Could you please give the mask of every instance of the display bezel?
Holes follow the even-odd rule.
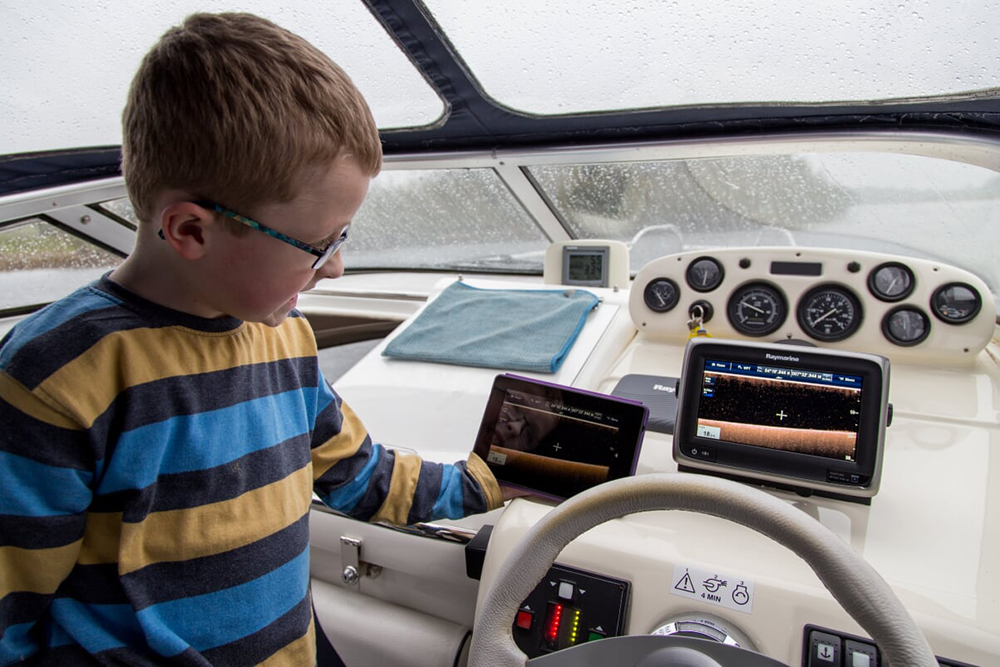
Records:
[[[508,466],[492,464],[489,455],[504,401],[509,391],[516,391],[546,400],[554,400],[584,411],[598,411],[615,417],[618,421],[618,436],[616,440],[617,458],[609,462],[608,476],[600,482],[628,477],[634,474],[648,417],[648,408],[640,402],[582,390],[509,374],[495,376],[473,450],[487,465],[501,484],[557,500],[563,500],[597,484],[579,484],[561,477],[553,471],[534,471],[521,475]],[[571,462],[578,462],[570,456],[560,459],[535,455],[550,461],[564,460]]]
[[[693,339],[686,348],[677,396],[678,402],[672,454],[679,466],[731,476],[745,477],[792,488],[839,495],[869,498],[877,493],[880,481],[885,427],[888,416],[889,360],[877,355],[777,344]],[[773,449],[767,447],[713,439],[698,436],[698,415],[701,402],[705,362],[710,359],[858,376],[862,378],[861,408],[854,460],[848,461],[819,455]]]

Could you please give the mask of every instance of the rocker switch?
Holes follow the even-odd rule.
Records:
[[[809,654],[807,667],[842,667],[842,655],[841,638],[835,635],[812,630],[809,636]]]
[[[574,594],[574,583],[566,581],[560,581],[558,587],[558,597],[568,601],[572,601]]]

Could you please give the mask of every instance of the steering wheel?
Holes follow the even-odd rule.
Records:
[[[564,547],[583,532],[606,521],[637,512],[657,510],[684,510],[716,516],[748,527],[780,543],[804,559],[843,608],[872,637],[890,666],[937,667],[938,663],[920,630],[888,585],[866,561],[822,524],[780,499],[749,486],[719,478],[685,474],[653,474],[607,482],[571,498],[547,514],[525,534],[505,560],[489,588],[477,614],[470,653],[470,667],[579,666],[612,664],[645,667],[733,667],[779,665],[784,664],[751,652],[698,639],[637,635],[589,642],[530,660],[517,648],[512,635],[512,620],[519,606],[540,581]]]

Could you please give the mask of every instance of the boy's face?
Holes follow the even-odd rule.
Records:
[[[216,241],[207,257],[205,279],[210,288],[211,305],[213,309],[246,321],[261,322],[273,326],[279,325],[296,305],[298,293],[311,289],[322,279],[340,277],[343,273],[342,249],[317,270],[311,269],[316,257],[303,250],[255,230],[238,236],[219,226],[214,234]],[[240,213],[300,241],[322,248],[339,238],[360,207],[367,193],[370,177],[362,172],[356,161],[349,157],[341,157],[330,167],[312,170],[301,178],[297,196],[290,202],[267,204]]]

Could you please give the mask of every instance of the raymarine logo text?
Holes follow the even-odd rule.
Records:
[[[765,358],[770,360],[779,361],[788,361],[799,362],[799,357],[789,356],[773,355],[769,353],[765,353]]]
[[[654,384],[653,387],[654,390],[664,392],[675,393],[675,388],[672,386],[666,386],[658,384]]]

